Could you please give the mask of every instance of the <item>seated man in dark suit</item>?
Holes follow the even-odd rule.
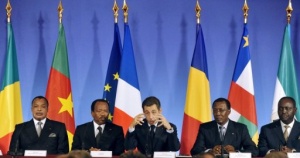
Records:
[[[8,154],[13,155],[22,155],[25,150],[47,150],[47,155],[60,154],[64,154],[69,152],[68,135],[67,137],[66,127],[64,123],[59,122],[51,120],[47,118],[48,106],[48,101],[45,97],[41,96],[36,96],[32,101],[31,109],[33,117],[33,119],[27,122],[16,125],[15,129],[13,133]]]
[[[251,152],[253,157],[258,155],[258,150],[255,143],[252,140],[250,136],[247,128],[244,124],[232,121],[228,117],[231,111],[231,107],[230,103],[227,99],[223,98],[219,98],[214,101],[212,107],[213,109],[213,113],[215,120],[200,125],[197,137],[193,147],[191,150],[191,155],[195,155],[204,152],[211,152],[216,155],[219,155],[224,153],[227,154],[230,152],[237,152],[235,151],[244,152]]]
[[[78,126],[75,131],[74,138],[73,136],[72,150],[78,150],[101,151],[99,150],[106,151],[112,151],[113,155],[119,155],[124,152],[124,137],[123,128],[108,121],[109,111],[109,104],[106,100],[102,99],[98,99],[93,101],[91,105],[91,114],[93,118],[93,121]]]
[[[166,118],[162,115],[162,111],[161,107],[160,102],[156,97],[148,97],[143,101],[142,105],[143,113],[136,116],[130,125],[125,139],[125,150],[131,150],[137,147],[139,151],[149,157],[153,156],[154,151],[178,151],[180,148],[180,144],[179,140],[177,136],[177,130],[174,124],[168,122]]]
[[[295,100],[291,97],[284,97],[279,100],[278,105],[278,112],[279,120],[277,120],[273,122],[262,127],[261,130],[259,137],[259,141],[258,146],[260,154],[260,156],[264,156],[269,153],[273,151],[282,151],[286,153],[289,152],[300,152],[300,123],[294,119],[297,109]]]

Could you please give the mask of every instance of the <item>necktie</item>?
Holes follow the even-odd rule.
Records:
[[[285,141],[287,142],[289,134],[288,131],[289,126],[287,125],[283,126],[285,127],[284,136]]]
[[[150,130],[149,135],[147,139],[148,139],[148,151],[146,153],[147,157],[152,157],[154,151],[153,148],[153,141],[155,133],[154,131],[155,127],[155,125],[151,125],[150,128]]]
[[[38,138],[40,136],[42,129],[42,122],[39,121],[37,124],[38,125],[37,128],[37,132]]]
[[[154,137],[155,132],[154,134],[155,125],[151,125],[150,128],[151,128],[150,132],[150,136],[152,140]]]
[[[219,130],[220,138],[221,141],[224,141],[224,136],[225,132],[224,131],[224,127],[223,126],[219,126]]]
[[[102,134],[102,128],[100,125],[97,129],[99,130],[98,134],[96,136],[96,140],[97,146],[99,149],[100,143],[100,138]]]

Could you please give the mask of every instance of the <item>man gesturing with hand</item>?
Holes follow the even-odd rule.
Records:
[[[159,99],[152,96],[145,99],[142,104],[143,112],[134,117],[134,118],[130,125],[125,138],[125,149],[128,150],[134,149],[137,147],[140,152],[144,154],[148,157],[152,157],[155,151],[178,151],[180,148],[180,144],[179,140],[177,136],[177,130],[175,125],[171,123],[162,115],[162,111]]]

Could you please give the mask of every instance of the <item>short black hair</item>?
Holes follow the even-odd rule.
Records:
[[[93,101],[91,105],[91,112],[95,111],[94,110],[95,104],[98,102],[103,102],[107,103],[107,104],[109,108],[109,102],[107,100],[103,99],[97,99]]]
[[[147,106],[153,106],[151,105],[156,104],[158,110],[159,108],[160,110],[161,106],[159,99],[153,96],[149,96],[151,97],[147,97],[142,103],[142,108],[144,111],[144,107]]]
[[[228,100],[224,98],[219,98],[217,99],[213,102],[212,108],[213,107],[214,107],[217,102],[225,102],[227,109],[230,110],[231,109],[231,105],[229,101],[230,100]]]
[[[278,106],[281,105],[282,101],[285,100],[290,100],[292,103],[294,108],[296,108],[296,101],[294,100],[295,99],[289,96],[284,96],[286,97],[283,97],[279,100],[278,105]]]
[[[35,100],[38,99],[44,99],[46,102],[47,106],[47,108],[49,104],[47,98],[43,96],[37,96],[33,98],[31,103],[31,107],[32,106]]]

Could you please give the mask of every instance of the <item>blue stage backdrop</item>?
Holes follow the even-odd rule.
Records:
[[[142,100],[151,95],[157,96],[161,100],[163,113],[167,119],[177,125],[180,139],[185,104],[187,81],[196,37],[195,0],[126,0],[129,7],[129,21]],[[92,101],[103,96],[104,83],[114,35],[114,22],[112,8],[114,0],[63,0],[63,20],[66,36],[69,58],[70,76],[72,87],[74,106],[75,124],[78,125],[91,120],[90,107]],[[57,8],[60,0],[11,0],[12,10],[12,23],[14,30],[18,59],[24,122],[32,118],[30,107],[32,98],[38,95],[45,95],[48,78],[58,34],[58,15]],[[258,127],[270,122],[275,84],[284,30],[287,22],[286,11],[288,0],[248,0],[249,11],[248,26],[254,85],[257,113]],[[206,45],[207,59],[211,92],[211,102],[219,97],[227,97],[233,73],[239,45],[243,31],[243,23],[244,19],[242,9],[244,0],[200,0],[201,10],[201,22]],[[296,65],[300,65],[300,0],[292,0],[294,9],[291,22],[291,39]],[[6,0],[0,0],[0,76],[2,81],[6,49]],[[122,43],[124,34],[123,11],[119,10],[119,25]],[[123,4],[123,0],[117,0],[119,7]],[[299,80],[300,67],[296,66]]]

